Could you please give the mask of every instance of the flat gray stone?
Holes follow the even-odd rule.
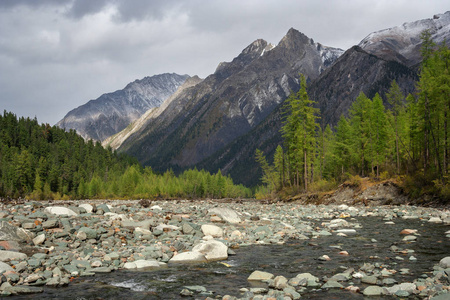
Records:
[[[374,285],[377,284],[377,277],[375,276],[364,276],[363,278],[362,276],[361,282]]]
[[[367,296],[378,296],[383,294],[383,288],[378,286],[370,286],[366,288],[365,288],[363,292],[364,295]]]
[[[332,280],[328,280],[325,284],[323,284],[321,288],[325,289],[326,288],[344,288],[344,286],[336,281]]]
[[[23,239],[17,235],[17,227],[14,226],[5,221],[1,221],[0,224],[0,240],[3,241],[7,241],[11,240],[16,241],[20,241]]]
[[[14,269],[11,266],[3,262],[0,262],[0,274],[2,274],[7,271],[11,271]]]
[[[85,227],[81,227],[78,231],[78,233],[83,232],[86,234],[86,238],[89,239],[96,239],[97,237],[97,231],[91,228]]]
[[[255,270],[257,271],[252,272],[248,278],[246,279],[249,281],[262,281],[272,279],[274,278],[274,275],[270,273],[262,271],[261,271]]]
[[[25,294],[42,293],[44,289],[37,287],[21,285],[15,285],[17,286],[12,286],[5,289],[5,291],[10,292],[13,294]]]
[[[27,258],[27,255],[23,253],[11,251],[4,250],[0,250],[0,261],[17,260],[23,260]]]
[[[154,260],[138,260],[134,262],[136,266],[137,269],[148,268],[157,268],[161,267],[160,263],[158,261]]]

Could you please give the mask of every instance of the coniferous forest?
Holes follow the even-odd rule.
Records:
[[[161,197],[168,198],[200,198],[247,197],[251,196],[251,191],[243,186],[234,185],[230,178],[222,175],[220,171],[215,174],[211,174],[205,171],[189,170],[177,176],[170,170],[162,174],[155,174],[150,167],[142,168],[135,159],[123,154],[117,154],[110,149],[106,149],[98,142],[86,141],[73,130],[67,132],[59,127],[46,124],[38,124],[37,119],[23,118],[17,118],[14,114],[5,111],[0,117],[0,197],[42,199],[122,198],[126,199],[153,198]]]
[[[269,164],[261,150],[256,150],[256,158],[262,167],[264,187],[256,193],[260,197],[287,192],[293,194],[301,192],[328,190],[347,180],[357,185],[361,178],[369,176],[376,179],[395,178],[413,198],[429,193],[446,201],[450,199],[449,161],[450,151],[450,49],[444,44],[439,46],[433,43],[430,33],[426,31],[422,33],[423,46],[421,50],[423,59],[415,94],[404,95],[394,80],[384,100],[378,93],[371,100],[361,92],[349,110],[348,117],[342,116],[335,128],[319,126],[320,112],[315,107],[315,102],[308,97],[305,77],[300,77],[301,86],[299,91],[288,98],[284,105],[285,117],[281,132],[284,144],[277,147],[273,160],[273,164]]]

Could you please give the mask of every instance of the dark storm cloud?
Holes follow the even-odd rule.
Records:
[[[100,12],[108,3],[111,3],[111,1],[105,0],[77,0],[72,2],[72,4],[70,8],[67,13],[70,16],[76,18],[82,18],[82,17]]]
[[[276,45],[292,26],[316,41],[326,45],[346,49],[357,43],[370,33],[407,22],[431,17],[437,13],[444,13],[449,6],[446,0],[425,1],[419,0],[381,0],[369,3],[363,0],[307,1],[281,0],[154,0],[0,0],[0,107],[25,116],[37,117],[40,122],[56,123],[70,110],[100,96],[101,94],[123,88],[128,82],[147,76],[168,72],[205,76],[210,75],[221,61],[230,61],[250,43],[260,37]]]

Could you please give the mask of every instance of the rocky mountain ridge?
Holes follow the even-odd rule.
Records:
[[[125,128],[148,110],[160,106],[164,100],[171,96],[176,90],[189,76],[187,75],[169,74],[167,73],[146,78],[129,83],[124,89],[102,95],[98,98],[76,108],[71,111],[61,120],[56,125],[65,129],[73,129],[86,139],[92,139],[101,141]]]
[[[434,15],[432,19],[426,19],[405,23],[402,25],[374,32],[370,34],[357,45],[367,52],[378,56],[387,60],[393,60],[402,63],[409,67],[416,65],[421,61],[420,51],[421,43],[421,32],[428,29],[434,42],[439,44],[446,40],[450,40],[450,11],[446,12],[447,13]]]
[[[230,62],[219,64],[215,72],[198,84],[192,87],[173,99],[164,111],[137,134],[132,135],[124,141],[119,149],[137,157],[142,163],[151,165],[162,170],[169,168],[177,169],[195,165],[227,145],[235,139],[248,132],[263,120],[298,87],[298,75],[303,72],[310,82],[317,78],[343,50],[321,46],[292,27],[275,47],[261,39],[254,41]]]

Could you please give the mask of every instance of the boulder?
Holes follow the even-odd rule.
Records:
[[[201,243],[195,246],[192,250],[192,251],[201,253],[205,256],[208,261],[213,261],[224,260],[228,258],[228,248],[226,245],[219,241],[214,240],[210,240]]]
[[[77,214],[72,210],[68,208],[60,206],[53,206],[45,208],[45,212],[48,213],[56,215],[62,215],[73,216],[77,216]]]
[[[84,204],[81,204],[78,206],[85,209],[87,213],[92,213],[93,211],[93,206],[91,204],[87,204],[88,203]]]
[[[206,256],[199,252],[189,251],[190,252],[186,252],[178,253],[180,254],[174,256],[170,259],[169,263],[202,263],[207,262]]]
[[[439,265],[441,267],[445,269],[450,268],[450,256],[446,257],[440,260]]]
[[[241,219],[237,213],[233,210],[229,208],[217,208],[219,207],[209,210],[209,212],[210,214],[219,216],[225,221],[232,224],[236,224],[241,222]]]
[[[208,236],[208,235],[213,237],[222,238],[223,236],[223,229],[215,225],[205,224],[201,226],[201,229],[204,235]]]

